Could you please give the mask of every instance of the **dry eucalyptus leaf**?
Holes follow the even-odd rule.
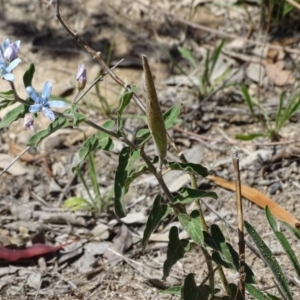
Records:
[[[17,176],[23,175],[27,173],[27,171],[25,167],[18,161],[16,161],[6,172],[12,175]],[[0,153],[0,169],[5,169],[14,159],[15,158],[7,154]]]

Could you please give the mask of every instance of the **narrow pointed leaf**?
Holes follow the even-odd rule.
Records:
[[[262,293],[262,292],[253,285],[251,284],[246,284],[246,289],[253,298],[254,296],[254,299],[259,300],[270,300],[272,299],[268,297],[267,294]]]
[[[21,118],[24,118],[26,114],[28,111],[28,106],[21,104],[7,113],[0,122],[0,129],[7,127],[9,127],[11,123]]]
[[[183,257],[185,252],[189,251],[190,246],[189,244],[189,240],[185,239],[180,240],[179,237],[178,232],[178,228],[174,226],[170,229],[169,236],[169,240],[167,254],[167,258],[165,262],[164,261],[163,272],[163,280],[166,280],[170,272],[171,268],[177,261]]]
[[[163,219],[169,214],[170,210],[169,206],[164,204],[161,204],[161,195],[157,195],[154,201],[153,206],[150,212],[144,232],[142,242],[143,251],[144,251],[150,237],[153,231],[154,231],[161,221]]]
[[[177,295],[180,296],[181,294],[181,286],[174,286],[167,289],[163,290],[161,290],[158,292],[161,294]]]
[[[252,239],[266,263],[272,272],[274,276],[276,283],[277,283],[281,293],[284,295],[285,299],[291,300],[293,299],[286,279],[283,273],[281,268],[278,263],[268,246],[267,246],[259,235],[253,227],[246,221],[245,222],[245,227],[248,233]]]
[[[300,240],[300,230],[296,228],[285,222],[282,222],[298,240]],[[298,222],[298,226],[300,227],[300,225]]]
[[[193,210],[189,217],[187,214],[179,214],[178,216],[179,220],[182,225],[194,242],[198,244],[203,246],[204,244],[204,240],[201,223],[200,220],[200,215],[198,210]]]
[[[178,195],[174,199],[173,204],[177,204],[179,203],[184,204],[188,204],[192,202],[196,199],[207,197],[211,197],[215,199],[219,198],[218,197],[216,193],[212,192],[205,191],[201,190],[197,190],[189,188],[183,187],[178,190]]]
[[[267,218],[272,229],[278,240],[285,251],[295,270],[298,276],[299,279],[300,277],[300,265],[296,255],[287,239],[284,235],[283,233],[278,230],[277,222],[276,221],[272,215],[268,206],[267,206],[265,210]]]
[[[179,170],[193,173],[202,177],[205,177],[209,175],[209,173],[208,169],[199,164],[189,163],[170,162],[166,162],[166,166],[172,170]]]
[[[62,117],[58,117],[51,123],[50,124],[47,129],[41,131],[33,135],[28,141],[27,145],[33,147],[37,147],[37,146],[42,140],[56,131],[62,128],[64,128],[68,126],[69,125],[68,121],[64,118]]]
[[[126,211],[124,201],[124,197],[127,191],[125,185],[128,177],[132,169],[135,162],[140,156],[140,150],[132,150],[128,147],[124,147],[121,151],[119,157],[119,161],[115,176],[114,189],[115,195],[115,199],[114,204],[115,212],[118,218],[122,218],[126,216]]]

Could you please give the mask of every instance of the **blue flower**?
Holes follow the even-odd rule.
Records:
[[[50,96],[52,88],[52,83],[48,81],[44,84],[41,97],[38,93],[37,93],[35,89],[30,86],[26,86],[26,92],[35,103],[29,107],[29,112],[32,113],[36,113],[41,111],[42,110],[45,116],[49,118],[52,121],[56,120],[55,119],[55,115],[51,109],[49,109],[54,107],[58,108],[62,108],[67,106],[67,104],[63,101],[56,100],[52,101],[47,101]]]
[[[14,81],[15,78],[13,74],[12,75],[12,71],[22,60],[19,58],[14,59],[8,66],[6,59],[5,61],[5,59],[1,54],[0,57],[0,76],[4,79],[10,81]]]
[[[10,81],[14,81],[14,74],[13,76],[12,71],[21,61],[20,57],[19,59],[18,57],[18,53],[20,46],[20,42],[19,40],[11,44],[8,38],[6,38],[3,43],[3,45],[0,45],[0,76],[4,79]]]

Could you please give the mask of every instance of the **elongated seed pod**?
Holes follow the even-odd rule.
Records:
[[[146,56],[142,55],[143,66],[145,78],[146,94],[146,113],[149,129],[155,143],[158,155],[161,160],[163,160],[167,153],[167,138],[166,129],[164,121],[158,99],[151,71],[149,66],[148,61]]]

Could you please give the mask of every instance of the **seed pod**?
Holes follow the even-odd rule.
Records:
[[[155,143],[158,155],[161,160],[163,160],[167,153],[167,138],[166,129],[164,121],[159,103],[151,71],[149,66],[148,61],[146,56],[142,55],[143,66],[145,78],[146,94],[146,113],[149,129]]]

